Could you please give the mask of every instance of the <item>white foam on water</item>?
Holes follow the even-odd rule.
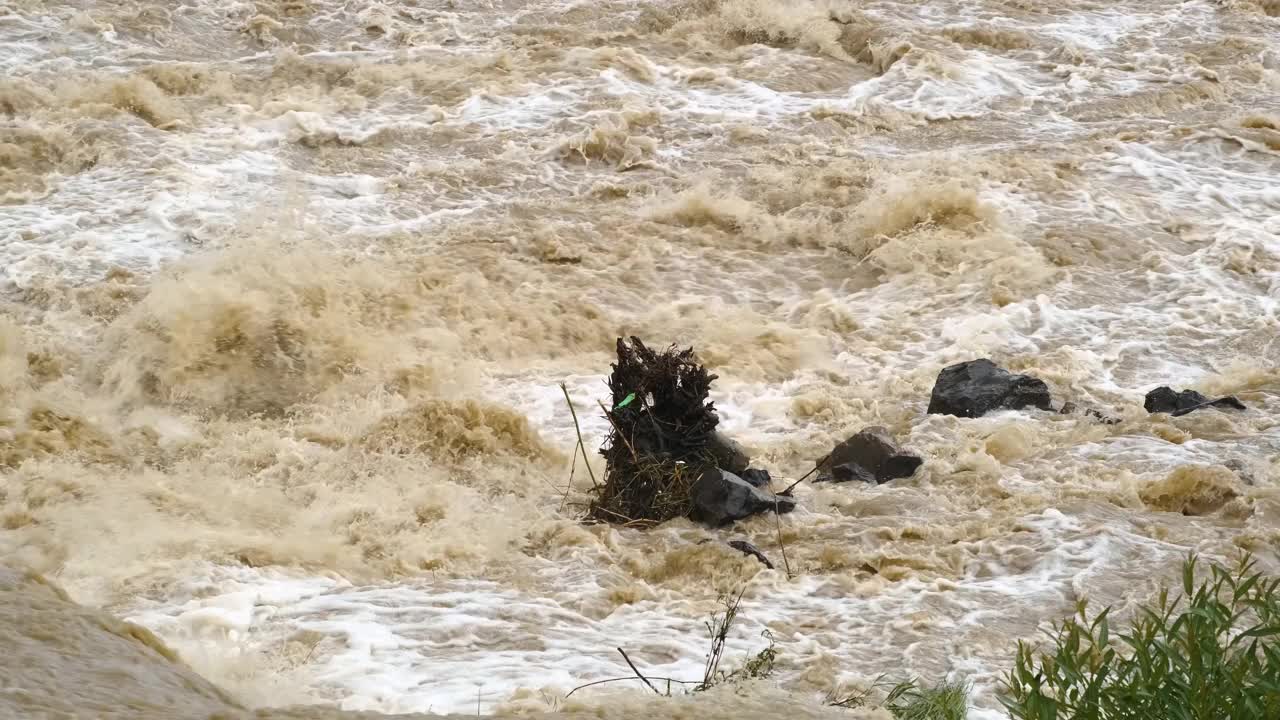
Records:
[[[338,698],[346,709],[388,712],[473,712],[480,694],[482,712],[522,688],[562,694],[586,682],[631,674],[616,648],[623,647],[648,676],[700,680],[706,640],[702,622],[714,606],[680,599],[656,588],[658,599],[636,601],[601,615],[583,613],[584,600],[601,595],[613,570],[594,564],[530,559],[521,572],[524,591],[508,584],[478,580],[408,579],[392,585],[357,586],[331,579],[297,577],[276,571],[211,567],[193,572],[206,578],[198,597],[135,609],[128,617],[153,629],[180,652],[212,664],[218,653],[247,662],[302,632],[316,644],[307,664],[289,670],[289,679],[317,697]],[[994,655],[985,639],[984,617],[998,608],[1003,618],[1024,617],[1033,625],[1046,609],[1063,607],[1097,575],[1117,572],[1117,543],[1147,543],[1146,551],[1175,558],[1180,548],[1085,524],[1054,509],[1022,518],[1026,543],[1039,554],[1030,565],[1008,566],[1001,557],[1012,550],[979,542],[973,562],[954,583],[910,580],[884,584],[874,593],[851,596],[825,576],[803,576],[789,582],[780,572],[762,572],[746,593],[726,651],[726,668],[764,647],[760,633],[769,628],[788,666],[773,681],[785,688],[808,661],[833,654],[847,678],[874,678],[884,667],[931,667],[944,657],[960,652],[967,677],[976,681],[978,705],[990,708],[1004,646]]]
[[[416,112],[404,118],[392,116],[381,122],[372,122],[366,117],[343,117],[307,111],[289,110],[279,115],[263,118],[255,112],[246,115],[240,124],[239,141],[249,148],[265,148],[283,145],[301,138],[314,137],[332,137],[344,144],[361,145],[384,133],[425,130],[444,118],[444,113],[435,108],[427,113]]]
[[[945,363],[997,354],[1045,363],[1078,392],[1134,410],[1155,385],[1192,386],[1241,358],[1231,344],[1280,326],[1280,268],[1265,263],[1247,280],[1229,267],[1234,253],[1280,254],[1280,191],[1275,188],[1276,150],[1221,125],[1184,134],[1111,141],[1107,152],[1083,157],[1075,169],[1087,179],[1070,193],[1044,198],[1000,181],[963,176],[968,147],[933,159],[958,171],[1009,238],[1037,238],[1047,224],[1073,218],[1114,225],[1127,239],[1148,236],[1174,219],[1194,224],[1190,252],[1143,242],[1142,262],[1125,269],[1079,265],[1003,304],[993,304],[984,270],[998,258],[966,258],[963,267],[888,272],[873,286],[819,298],[858,320],[858,332],[820,334],[829,368],[800,367],[783,379],[724,376],[713,394],[725,432],[766,449],[810,433],[836,434],[875,416],[910,417],[903,442],[940,462],[1029,495],[1076,483],[1098,496],[1189,466],[1280,454],[1277,429],[1200,431],[1196,417],[1167,424],[1188,437],[1176,445],[1134,421],[1121,431],[1040,449],[1037,436],[1058,431],[1042,413],[1009,411],[966,422],[922,414],[932,374]],[[609,67],[594,71],[595,49],[564,48],[572,72],[513,86],[483,88],[448,109],[405,102],[396,90],[359,111],[223,108],[181,132],[165,133],[132,118],[121,122],[132,150],[126,159],[59,179],[49,195],[0,208],[0,271],[9,285],[27,288],[48,277],[78,283],[117,265],[147,269],[227,237],[250,215],[271,215],[301,195],[307,224],[377,250],[377,238],[403,233],[429,244],[431,230],[512,201],[480,188],[461,201],[442,192],[399,197],[395,183],[425,168],[446,170],[455,157],[392,156],[403,176],[296,170],[288,157],[304,139],[330,138],[353,148],[387,137],[447,131],[513,144],[525,133],[542,149],[619,107],[656,109],[666,124],[706,131],[655,151],[658,163],[697,162],[729,123],[748,123],[784,137],[817,106],[873,115],[888,108],[931,120],[1037,113],[1036,133],[1073,139],[1093,130],[1057,114],[1082,103],[1195,81],[1199,71],[1184,57],[1142,44],[1120,63],[1113,57],[1124,43],[1185,27],[1217,38],[1217,8],[1199,0],[1146,13],[1134,9],[1062,10],[1020,22],[999,17],[999,26],[1053,37],[1097,57],[1078,65],[1054,67],[1047,53],[916,49],[875,78],[826,93],[783,92],[720,67],[639,56],[649,80]],[[490,711],[522,688],[561,693],[584,682],[632,674],[615,649],[622,646],[649,674],[699,679],[706,645],[702,623],[715,604],[656,582],[637,601],[615,606],[603,596],[622,583],[645,584],[627,573],[617,550],[590,548],[549,559],[513,551],[508,576],[485,579],[425,575],[361,587],[338,577],[215,565],[191,567],[183,595],[128,601],[127,615],[155,631],[203,670],[243,663],[283,674],[305,698],[362,710],[460,712]],[[1071,611],[1076,597],[1097,591],[1111,600],[1186,549],[1064,506],[1021,513],[989,534],[956,541],[967,554],[953,562],[935,548],[928,561],[957,563],[950,580],[810,573],[789,581],[777,571],[757,575],[729,644],[732,663],[763,647],[762,630],[772,630],[785,663],[774,683],[792,685],[805,667],[833,655],[841,678],[870,680],[886,669],[975,681],[973,720],[1001,717],[991,694],[1016,636]],[[313,30],[331,31],[373,50],[320,49],[303,58],[378,61],[479,55],[503,44],[466,23],[491,7],[444,11],[316,1]],[[8,13],[0,17],[0,70],[12,77],[141,66],[164,50],[131,46],[116,32],[63,32],[68,15]],[[555,446],[574,448],[574,425],[557,382],[567,383],[590,456],[611,429],[596,402],[610,402],[602,373],[551,364],[487,377],[484,393],[527,417]],[[897,488],[802,488],[797,515],[810,531],[847,530],[849,547],[880,547],[880,526],[855,516]],[[781,279],[760,290],[733,288],[748,301],[768,299],[777,319],[797,316],[816,302],[811,292]],[[824,139],[831,155],[900,156],[893,137]],[[877,18],[938,29],[955,23],[956,13],[918,3]],[[796,399],[815,388],[851,408],[818,421],[795,412]],[[1030,436],[1028,456],[999,462],[979,446],[999,433]],[[586,172],[549,162],[536,171],[554,189],[571,188]],[[504,27],[539,12],[568,12],[574,5],[534,4],[493,21]],[[262,69],[276,57],[271,49],[252,48],[237,59],[243,68]],[[763,46],[741,50],[760,67],[793,52]],[[280,648],[298,637],[314,650],[277,667]],[[194,23],[213,22],[217,9],[189,5],[174,11]],[[258,11],[251,2],[222,8],[240,24]],[[196,432],[174,421],[164,434],[178,443]],[[420,46],[398,47],[400,30],[422,31]],[[615,531],[615,546],[640,545],[632,531]],[[907,506],[895,523],[931,522]],[[1112,480],[1087,477],[1089,467],[1115,471]],[[1280,62],[1266,52],[1260,61],[1274,76]],[[382,26],[387,39],[363,32],[367,23]],[[974,3],[974,22],[995,17]],[[988,150],[1022,140],[996,138]]]
[[[1043,94],[1043,90],[1033,82],[1025,79],[1029,69],[1022,63],[974,51],[967,51],[943,58],[931,53],[912,50],[883,74],[853,86],[849,93],[849,105],[856,110],[866,110],[873,103],[883,103],[900,110],[933,120],[954,119],[979,116],[989,111],[995,102],[1007,98],[1032,100]]]
[[[0,236],[6,239],[0,257],[4,280],[14,286],[25,287],[51,275],[61,277],[83,277],[102,273],[114,265],[149,268],[180,253],[180,235],[156,220],[147,205],[137,202],[147,195],[139,186],[143,184],[133,173],[105,168],[84,173],[64,181],[59,193],[51,197],[0,213]]]
[[[1090,12],[1067,11],[1060,21],[1037,22],[1031,26],[1036,31],[1074,45],[1102,52],[1113,47],[1122,39],[1162,15],[1144,16],[1133,11],[1132,7],[1122,10],[1105,10]]]
[[[643,105],[662,108],[664,113],[698,121],[729,122],[768,121],[806,112],[816,106],[818,100],[796,93],[776,91],[756,82],[734,77],[726,72],[719,73],[713,82],[691,81],[694,74],[706,69],[661,65],[645,59],[657,77],[653,83],[636,80],[613,68],[602,70],[599,76],[605,92]],[[579,97],[589,97],[595,88],[583,87],[574,94]]]

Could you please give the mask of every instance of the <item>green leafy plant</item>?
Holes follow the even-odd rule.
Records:
[[[727,675],[719,667],[727,642],[728,635],[737,615],[742,596],[746,592],[744,588],[735,595],[723,596],[719,599],[725,609],[723,613],[714,613],[706,625],[710,638],[710,646],[704,668],[703,681],[696,687],[695,691],[706,690],[727,679]]]
[[[765,630],[762,635],[768,643],[767,647],[749,659],[740,670],[731,673],[731,677],[750,678],[754,679],[769,677],[773,673],[779,653],[777,649],[771,631]]]
[[[967,715],[968,699],[970,688],[968,684],[959,682],[951,683],[945,682],[932,687],[919,687],[914,680],[897,684],[889,693],[883,706],[898,720],[965,720]]]
[[[773,672],[779,654],[772,635],[768,630],[763,631],[762,635],[768,643],[767,647],[749,658],[742,667],[728,672],[719,669],[731,627],[736,620],[744,589],[735,595],[721,596],[721,602],[724,607],[724,612],[714,614],[706,624],[709,635],[710,645],[704,669],[703,681],[695,686],[694,691],[703,691],[720,684],[746,679],[755,679],[769,677]]]
[[[1014,720],[1258,720],[1280,717],[1280,579],[1265,577],[1247,556],[1233,570],[1211,563],[1207,579],[1197,581],[1197,560],[1193,555],[1182,566],[1182,593],[1172,598],[1166,588],[1153,603],[1140,607],[1125,632],[1112,634],[1109,608],[1090,618],[1086,601],[1078,604],[1076,615],[1051,629],[1052,648],[1045,653],[1020,642],[1014,667],[1007,675],[1002,702]]]
[[[967,682],[945,682],[932,687],[921,687],[916,680],[907,680],[891,685],[885,681],[885,675],[881,675],[871,685],[844,696],[829,696],[827,704],[837,707],[853,709],[871,706],[871,699],[877,688],[889,688],[884,700],[876,705],[888,710],[897,720],[965,720],[967,715],[968,699],[971,688]]]

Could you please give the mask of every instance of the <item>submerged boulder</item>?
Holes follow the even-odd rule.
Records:
[[[1207,407],[1226,407],[1241,410],[1247,409],[1243,403],[1233,396],[1229,396],[1212,400],[1193,390],[1185,390],[1178,392],[1167,386],[1161,386],[1149,392],[1144,399],[1144,408],[1150,413],[1167,413],[1177,417]]]
[[[748,454],[738,442],[716,430],[708,439],[707,449],[719,468],[735,474],[740,475],[748,469],[750,461]]]
[[[1084,415],[1096,421],[1106,425],[1114,425],[1118,424],[1122,421],[1117,418],[1105,415],[1097,410],[1090,408],[1083,411]],[[1059,411],[1060,415],[1069,415],[1078,413],[1080,410],[1074,402],[1067,401]]]
[[[1164,478],[1150,483],[1139,491],[1139,498],[1150,508],[1166,512],[1174,512],[1189,516],[1209,515],[1221,509],[1241,495],[1240,479],[1232,470],[1223,466],[1184,465],[1177,468]]]
[[[1026,375],[1015,375],[999,367],[986,358],[948,366],[940,372],[933,389],[928,410],[928,414],[945,414],[968,418],[980,417],[991,411],[1003,409],[1015,410],[1030,407],[1046,410],[1051,409],[1051,398],[1047,385],[1037,378]]]
[[[764,512],[775,511],[783,515],[796,507],[795,499],[769,493],[755,487],[736,475],[718,468],[712,468],[702,473],[692,488],[693,510],[690,515],[695,520],[718,527]]]
[[[886,428],[874,426],[864,429],[836,446],[830,454],[818,461],[819,481],[845,482],[855,480],[877,484],[884,483],[894,479],[909,477],[923,464],[922,458],[899,448]]]

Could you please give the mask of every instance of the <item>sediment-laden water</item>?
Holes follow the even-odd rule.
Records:
[[[857,717],[823,703],[881,676],[972,680],[974,719],[1002,718],[995,692],[1017,644],[1085,599],[1124,607],[1147,598],[1191,549],[1219,558],[1249,549],[1272,571],[1280,566],[1280,10],[1274,0],[608,1],[278,0],[182,3],[0,0],[0,566],[0,713],[6,717],[327,717],[341,713],[573,713],[601,717]],[[648,532],[579,523],[591,477],[570,461],[576,438],[558,383],[567,383],[593,449],[609,427],[596,409],[617,337],[636,334],[653,345],[692,345],[719,377],[713,394],[725,429],[780,479],[800,477],[835,441],[879,423],[926,459],[917,476],[881,486],[801,484],[796,512],[715,531],[678,521]],[[940,368],[980,356],[1045,379],[1054,395],[1121,421],[1021,410],[969,420],[924,413]],[[653,675],[701,679],[708,614],[745,586],[726,664],[761,649],[768,629],[780,654],[774,676],[692,697],[656,698],[638,682],[569,689],[631,672],[616,647]],[[1159,384],[1239,397],[1250,409],[1149,416],[1142,396]],[[793,571],[771,571],[723,543],[745,537]]]

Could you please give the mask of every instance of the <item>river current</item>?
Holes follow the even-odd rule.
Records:
[[[1084,598],[1125,611],[1173,578],[1189,550],[1223,559],[1247,549],[1271,572],[1280,568],[1280,12],[1276,0],[826,0],[276,0],[211,2],[0,0],[0,648],[0,715],[17,718],[354,717],[354,713],[546,714],[655,718],[888,717],[825,704],[880,677],[973,682],[971,720],[1004,718],[995,694],[1019,639],[1034,640]],[[926,461],[916,476],[884,485],[801,483],[796,512],[713,530],[680,520],[647,531],[580,522],[590,486],[560,383],[567,384],[590,452],[609,428],[598,410],[617,337],[692,347],[713,371],[721,424],[783,485],[856,430],[881,424]],[[1025,410],[965,419],[924,413],[940,368],[979,356],[1046,380],[1054,396],[1119,420]],[[737,666],[773,639],[779,657],[774,675],[693,695],[657,698],[638,681],[571,688],[632,673],[617,647],[653,676],[701,680],[709,615],[744,591],[724,663]],[[1176,418],[1143,410],[1143,394],[1161,384],[1238,397],[1248,410],[1209,409]],[[774,571],[725,545],[747,538],[779,565]]]

